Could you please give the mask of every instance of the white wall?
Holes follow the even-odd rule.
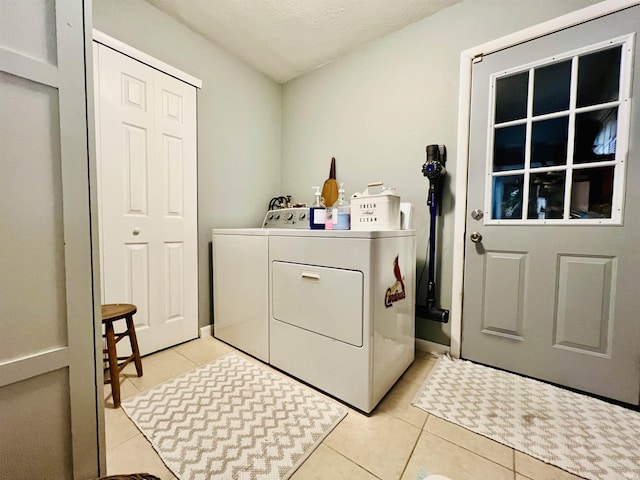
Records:
[[[328,174],[330,157],[336,156],[338,181],[344,182],[347,194],[362,190],[368,182],[382,180],[387,185],[396,187],[403,200],[412,202],[416,208],[418,239],[418,276],[424,264],[428,239],[427,180],[422,176],[421,167],[425,159],[425,146],[434,143],[445,144],[448,149],[448,177],[445,190],[443,217],[439,218],[441,233],[438,244],[440,261],[436,279],[440,293],[441,307],[449,308],[451,303],[453,213],[455,194],[450,188],[455,184],[455,172],[459,61],[460,51],[597,2],[588,0],[466,0],[397,32],[370,43],[356,52],[284,85],[283,96],[282,191],[293,196],[295,201],[311,201],[313,185],[322,185]],[[416,335],[422,338],[449,345],[450,326],[417,318]],[[417,298],[422,304],[426,295],[426,271]]]
[[[103,32],[198,78],[204,83],[198,93],[198,150],[199,326],[209,325],[210,321],[209,246],[211,228],[254,227],[261,223],[270,199],[280,194],[281,106],[281,86],[244,64],[215,45],[183,26],[143,0],[94,0],[94,28]]]

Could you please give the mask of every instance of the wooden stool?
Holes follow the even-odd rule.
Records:
[[[102,306],[102,322],[106,328],[102,338],[106,338],[107,349],[103,349],[103,354],[107,354],[108,367],[104,369],[109,371],[109,379],[105,379],[104,384],[110,383],[115,408],[120,407],[120,382],[119,375],[121,371],[129,362],[134,361],[138,377],[143,376],[142,364],[137,341],[133,319],[133,315],[137,312],[136,306],[129,304],[107,304]],[[132,354],[127,357],[117,357],[116,343],[126,336],[129,336]],[[127,329],[123,332],[117,334],[114,330],[113,322],[122,319],[126,319]]]

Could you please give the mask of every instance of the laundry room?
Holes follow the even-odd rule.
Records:
[[[449,158],[438,225],[437,264],[438,303],[445,308],[451,307],[453,216],[455,199],[460,51],[595,3],[591,0],[572,0],[531,4],[526,1],[476,1],[446,2],[438,12],[381,38],[372,39],[349,52],[338,51],[323,65],[286,57],[276,50],[280,40],[264,38],[264,59],[256,58],[253,63],[272,67],[272,78],[231,53],[233,46],[216,45],[163,11],[165,3],[139,0],[99,0],[93,3],[94,28],[202,80],[198,95],[198,315],[200,328],[212,324],[209,248],[212,228],[259,227],[272,198],[290,194],[294,202],[313,203],[313,186],[321,185],[328,176],[330,159],[335,156],[338,182],[344,183],[347,196],[364,189],[369,182],[380,181],[396,190],[403,202],[413,203],[417,244],[417,273],[424,269],[428,243],[428,182],[421,172],[427,144],[445,144]],[[439,345],[450,345],[450,325],[417,318],[416,337]],[[418,287],[417,304],[424,303],[427,293],[426,273]],[[313,26],[313,17],[299,13],[301,25]],[[296,70],[295,64],[313,65],[304,71]],[[301,58],[315,50],[296,52]],[[249,51],[246,58],[254,58],[259,53]]]
[[[578,118],[609,124],[597,132],[598,166],[581,159],[585,166],[568,174],[561,160],[538,160],[533,149],[513,164],[513,136],[503,141],[499,134],[525,127],[509,97],[504,128],[496,134],[495,166],[491,174],[471,171],[472,147],[483,165],[489,146],[475,143],[473,134],[490,129],[469,112],[496,101],[495,116],[501,115],[497,92],[490,100],[472,93],[472,69],[492,68],[491,54],[563,29],[561,18],[600,4],[594,0],[445,0],[427,3],[422,18],[402,24],[402,6],[389,9],[388,31],[367,35],[368,16],[343,25],[339,35],[360,40],[334,42],[315,24],[312,9],[302,3],[268,21],[269,4],[243,9],[243,24],[231,10],[213,16],[204,5],[156,0],[95,0],[93,7],[94,29],[197,78],[197,176],[198,326],[201,337],[215,336],[215,356],[231,347],[307,384],[353,409],[296,474],[300,478],[329,478],[328,468],[311,466],[318,457],[351,476],[370,472],[376,478],[429,478],[429,473],[447,473],[454,478],[477,478],[445,461],[429,460],[436,436],[468,449],[473,439],[454,440],[430,409],[428,420],[415,408],[426,395],[421,388],[437,357],[461,357],[463,280],[469,289],[467,312],[478,312],[477,339],[468,332],[466,349],[482,363],[633,405],[637,387],[618,388],[624,381],[601,382],[609,367],[632,377],[631,366],[595,365],[611,352],[612,317],[593,313],[610,307],[617,252],[594,249],[553,256],[560,263],[547,269],[563,279],[557,291],[545,291],[545,299],[557,298],[564,316],[531,336],[555,335],[551,353],[541,349],[519,354],[524,335],[525,276],[536,262],[511,245],[491,243],[485,225],[508,227],[513,210],[523,222],[515,237],[528,238],[543,225],[594,224],[619,225],[624,177],[620,159],[601,137],[624,123],[625,74],[632,37],[586,35],[555,54],[519,52],[508,66],[487,70],[494,90],[515,91],[515,83],[501,82],[495,71],[511,79],[539,69],[542,86],[547,72],[565,72],[573,93],[566,93],[566,106],[556,107],[543,93],[522,109],[542,109],[540,128],[526,127],[526,143],[571,156],[581,134]],[[411,212],[411,223],[388,231],[314,231],[309,211],[288,210],[279,215],[276,207],[314,206],[328,177],[335,178],[347,201],[379,183]],[[488,465],[469,467],[483,477],[561,478],[559,467],[579,475],[584,471],[505,441],[511,449],[494,456],[474,453],[511,471],[495,471]],[[580,96],[577,63],[585,66],[608,62],[616,72],[610,97]],[[495,203],[467,204],[467,195],[480,190],[493,193]],[[400,449],[384,461],[382,437],[386,429],[393,431],[393,445]],[[586,352],[590,359],[580,368],[555,369],[569,351],[579,364]],[[624,129],[609,135],[609,144],[625,145]],[[606,286],[599,290],[581,276],[583,269]],[[593,292],[593,300],[583,307],[581,292]],[[395,305],[382,302],[386,290],[387,298],[404,300]],[[521,81],[525,91],[533,91],[533,80]],[[406,425],[424,429],[417,438]],[[597,166],[604,180],[591,181]],[[560,117],[571,101],[569,120]],[[558,189],[566,181],[576,193]],[[189,350],[185,345],[173,348],[179,355]],[[541,130],[555,133],[541,141]],[[589,318],[587,329],[575,319]],[[529,210],[521,208],[528,194]],[[469,378],[469,388],[481,389]]]
[[[361,478],[385,480],[566,479],[640,478],[640,376],[636,358],[640,337],[638,280],[640,193],[629,187],[640,182],[639,142],[640,109],[632,94],[640,90],[640,0],[318,0],[109,0],[0,2],[0,102],[13,120],[0,130],[6,176],[0,180],[1,310],[7,333],[0,339],[0,459],[0,478],[218,479]]]

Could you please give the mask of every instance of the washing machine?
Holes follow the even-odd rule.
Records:
[[[215,337],[267,363],[269,362],[269,302],[268,259],[269,233],[272,229],[309,230],[308,208],[291,208],[267,212],[260,228],[212,229],[212,262],[213,266],[212,287],[214,317],[213,332]]]
[[[369,231],[310,230],[300,222],[283,226],[269,226],[268,214],[262,229],[225,229],[213,231],[214,287],[214,336],[366,413],[370,413],[413,361],[415,346],[415,293],[416,239],[414,230]],[[279,212],[280,220],[288,218],[291,212]]]
[[[215,337],[265,362],[269,362],[268,326],[268,231],[261,228],[243,229],[214,229],[212,239],[213,285],[213,304],[214,316],[213,333]]]

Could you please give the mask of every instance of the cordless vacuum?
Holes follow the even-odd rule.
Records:
[[[447,323],[449,319],[449,310],[438,308],[436,304],[435,266],[436,256],[436,218],[442,209],[441,204],[441,192],[443,180],[446,174],[445,164],[446,162],[446,147],[443,145],[428,145],[426,148],[426,160],[422,168],[423,175],[429,179],[429,188],[427,202],[429,207],[430,219],[430,229],[428,251],[428,281],[426,302],[426,306],[422,305],[416,305],[416,312],[419,317],[438,322]]]

